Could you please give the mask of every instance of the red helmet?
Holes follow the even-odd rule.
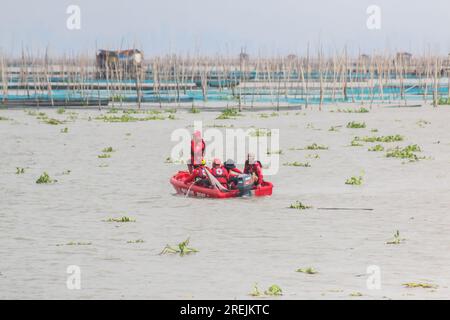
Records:
[[[221,165],[221,160],[219,158],[215,158],[213,161],[213,165],[219,165],[217,166]]]

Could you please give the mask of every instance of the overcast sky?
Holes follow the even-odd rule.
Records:
[[[49,47],[51,53],[89,52],[98,48],[122,48],[135,46],[143,49],[147,55],[172,53],[237,54],[242,46],[251,54],[271,55],[293,53],[304,54],[308,41],[314,49],[321,42],[325,52],[332,52],[345,46],[354,52],[392,51],[403,50],[420,53],[430,47],[433,52],[445,53],[450,52],[450,0],[237,0],[88,0],[2,0],[0,23],[0,47],[8,54],[20,52],[21,45],[35,51]],[[81,30],[71,30],[66,27],[67,14],[66,10],[73,3],[81,8]],[[365,24],[369,15],[365,12],[370,5],[378,5],[381,9],[381,30],[369,30]]]

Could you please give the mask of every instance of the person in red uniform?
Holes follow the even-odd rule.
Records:
[[[192,172],[192,170],[201,165],[201,162],[204,156],[206,146],[200,131],[196,130],[193,134],[193,137],[191,141],[191,155],[190,164],[188,164],[189,171]]]
[[[215,158],[213,161],[212,169],[210,171],[213,176],[218,180],[220,184],[226,188],[228,188],[228,184],[229,176],[228,170],[222,164],[220,160],[221,159]]]
[[[193,182],[195,183],[199,180],[198,185],[207,185],[207,181],[209,181],[206,173],[205,170],[209,170],[206,166],[206,160],[202,159],[199,165],[194,169],[193,170],[190,176],[186,178],[185,183],[189,183]]]
[[[245,161],[244,173],[252,175],[255,186],[259,186],[263,183],[263,179],[262,166],[260,162],[260,161],[255,160],[255,156],[253,153],[249,153],[246,162]]]
[[[232,159],[228,159],[224,164],[225,168],[228,170],[229,176],[228,182],[229,184],[230,189],[236,189],[237,185],[237,178],[239,174],[242,174],[242,171],[236,167],[236,166],[233,160]]]

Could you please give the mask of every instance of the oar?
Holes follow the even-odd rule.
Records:
[[[224,192],[228,192],[229,190],[222,186],[222,184],[208,171],[210,170],[205,169],[205,171],[212,185],[217,188],[221,191]]]
[[[191,187],[197,183],[197,182],[201,180],[196,180],[198,181],[195,181],[192,183],[191,184],[189,187],[185,196],[185,198],[187,198],[189,194]]]

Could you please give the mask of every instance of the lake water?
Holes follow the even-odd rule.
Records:
[[[311,110],[283,112],[263,119],[257,112],[248,112],[234,120],[215,120],[219,112],[205,112],[197,114],[178,112],[175,120],[111,123],[94,119],[106,111],[76,110],[70,121],[70,113],[58,114],[53,110],[40,109],[50,117],[69,121],[60,125],[49,125],[22,110],[0,110],[0,137],[0,298],[99,299],[220,299],[246,298],[256,282],[262,292],[274,283],[283,289],[282,299],[314,299],[449,298],[450,232],[450,133],[448,129],[449,107],[426,107],[419,108],[375,108],[368,113],[348,113]],[[169,136],[177,128],[188,128],[200,118],[205,125],[220,124],[241,128],[255,127],[280,129],[280,164],[296,161],[310,163],[311,167],[280,166],[278,174],[266,178],[275,184],[273,197],[220,200],[187,198],[175,195],[168,178],[185,165],[164,163],[174,145]],[[385,152],[369,152],[370,142],[361,147],[349,147],[354,136],[384,136],[402,134],[406,140],[395,143],[380,143],[387,148],[418,143],[425,159],[411,163],[385,156]],[[199,253],[184,256],[159,254],[166,244],[174,245],[188,238]],[[67,266],[76,265],[81,269],[81,289],[72,291],[67,286]],[[380,269],[381,290],[367,288],[367,268],[374,265]],[[329,146],[327,151],[288,150],[293,147],[300,148],[313,143]],[[34,183],[44,171],[59,182],[48,185]],[[403,284],[411,282],[433,284],[438,288],[405,288]],[[359,186],[345,185],[346,178],[363,175],[363,184]],[[314,208],[307,210],[287,209],[297,200]],[[346,129],[348,121],[366,122],[365,129]],[[137,220],[129,223],[104,222],[124,215]],[[319,273],[312,275],[294,272],[299,268],[313,267]],[[369,208],[374,210],[319,210],[324,207]],[[110,158],[97,158],[105,147],[114,147]],[[400,233],[401,244],[388,245],[397,229]],[[16,174],[16,167],[25,168],[24,174]],[[87,245],[67,245],[70,241]],[[127,243],[140,239],[144,243]],[[67,126],[68,133],[60,133]],[[339,131],[328,131],[333,126]]]

